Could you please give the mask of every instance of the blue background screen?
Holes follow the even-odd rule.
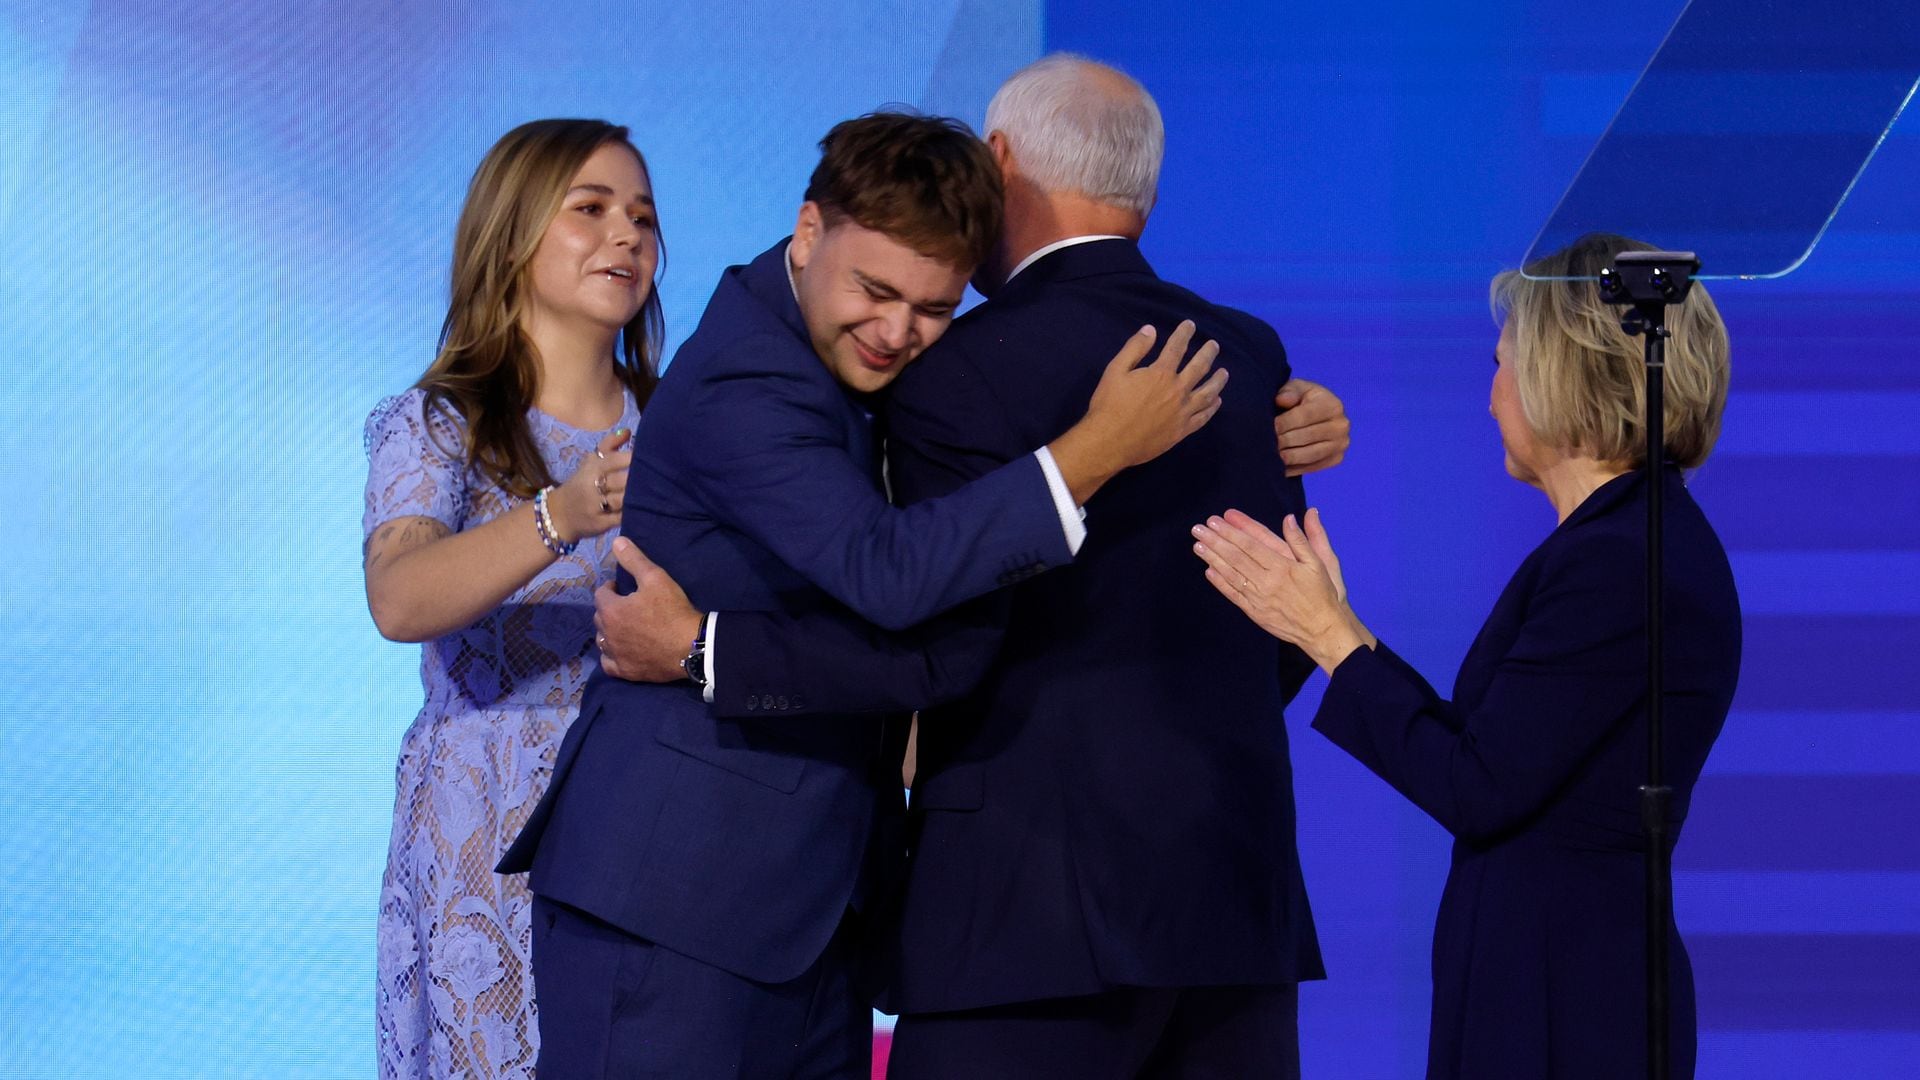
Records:
[[[820,136],[835,121],[896,101],[978,122],[997,82],[1047,49],[1073,49],[1123,66],[1158,96],[1169,131],[1161,196],[1143,246],[1162,275],[1273,322],[1302,374],[1336,388],[1355,421],[1349,461],[1311,482],[1368,622],[1443,686],[1513,567],[1553,526],[1546,500],[1506,478],[1487,402],[1494,337],[1486,280],[1517,261],[1682,6],[1680,0],[1163,4],[1112,0],[557,5],[0,0],[0,490],[7,491],[0,597],[0,1077],[362,1076],[371,1073],[375,919],[399,736],[419,706],[418,648],[383,642],[367,617],[358,559],[365,415],[426,367],[444,309],[452,228],[470,171],[501,132],[540,115],[598,116],[628,125],[650,161],[670,258],[661,286],[674,342],[690,330],[718,273],[788,231]],[[1721,447],[1693,484],[1732,554],[1748,619],[1741,697],[1699,788],[1676,862],[1676,903],[1699,977],[1702,1077],[1901,1076],[1920,1070],[1920,372],[1919,142],[1910,116],[1895,131],[1808,265],[1785,280],[1713,287],[1735,337],[1734,388]],[[1307,1076],[1414,1077],[1424,1061],[1429,930],[1448,856],[1443,831],[1306,727],[1322,681],[1291,711],[1304,865],[1332,978],[1301,995]]]

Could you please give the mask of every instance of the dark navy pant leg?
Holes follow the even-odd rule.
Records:
[[[1258,987],[1204,987],[1183,990],[1175,1013],[1148,1061],[1139,1074],[1140,1080],[1299,1080],[1298,1017],[1298,989],[1296,984]]]
[[[1190,1080],[1297,1080],[1299,1073],[1297,1035],[1297,988],[1288,985],[1275,987],[1184,988],[1122,988],[1091,996],[1011,1004],[968,1011],[902,1015],[895,1027],[889,1063],[889,1080]]]
[[[871,1067],[871,1011],[855,992],[845,926],[813,967],[795,980],[771,985],[747,979],[624,932],[580,911],[535,897],[533,959],[542,1043],[537,1073],[541,1080],[866,1080]]]
[[[540,1044],[535,1073],[544,1080],[601,1080],[621,1074],[608,1071],[613,1024],[621,999],[643,980],[655,949],[649,943],[584,914],[536,895],[533,900],[531,953]]]

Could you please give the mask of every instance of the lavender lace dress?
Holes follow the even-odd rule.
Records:
[[[557,745],[577,712],[584,683],[597,661],[592,642],[592,591],[611,576],[611,532],[586,539],[473,626],[424,644],[421,667],[426,702],[401,741],[391,839],[380,901],[377,1005],[379,1075],[384,1078],[532,1078],[538,1043],[529,955],[530,903],[524,876],[495,876],[493,866],[542,795]],[[457,530],[485,523],[523,502],[463,470],[442,448],[462,446],[458,417],[423,418],[424,393],[417,389],[382,402],[365,425],[370,468],[365,497],[364,535],[396,517],[426,516]],[[536,411],[528,413],[534,437],[556,479],[571,476],[607,432],[577,430]],[[618,426],[634,429],[639,414],[630,396]]]

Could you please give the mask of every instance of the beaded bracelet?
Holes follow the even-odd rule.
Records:
[[[577,546],[578,541],[564,542],[559,540],[557,530],[553,524],[548,504],[548,495],[555,487],[551,485],[538,491],[534,499],[536,528],[543,545],[558,556],[565,556],[571,554]]]

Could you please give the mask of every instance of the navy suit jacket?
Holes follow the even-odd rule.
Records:
[[[726,271],[701,320],[653,395],[636,435],[621,529],[702,607],[799,613],[844,609],[881,625],[905,626],[1072,556],[1038,460],[1023,455],[948,497],[899,511],[880,488],[878,452],[863,403],[836,382],[813,351],[787,278],[784,241],[749,264]],[[805,698],[773,695],[718,723],[691,685],[641,685],[594,673],[585,689],[581,714],[559,748],[549,789],[499,866],[503,874],[531,869],[533,890],[686,955],[759,981],[796,978],[821,954],[884,841],[875,823],[900,802],[897,762],[883,753],[883,717],[838,715],[795,720]]]
[[[1645,777],[1645,490],[1644,472],[1613,479],[1590,496],[1525,560],[1504,591],[1461,666],[1450,702],[1387,648],[1358,649],[1337,667],[1313,725],[1399,790],[1457,837],[1433,941],[1434,1000],[1428,1076],[1435,1078],[1532,1076],[1612,1078],[1645,1074],[1644,847],[1637,792]],[[1741,635],[1738,595],[1722,545],[1674,469],[1665,478],[1664,780],[1674,789],[1674,836],[1707,755],[1729,711],[1738,675]],[[1672,1076],[1692,1076],[1695,1039],[1693,985],[1685,951],[1670,924]]]
[[[737,713],[742,696],[803,695],[811,705],[874,709],[944,703],[922,711],[907,876],[878,943],[890,986],[881,1007],[909,1012],[948,1010],[1097,992],[1111,987],[1276,984],[1324,975],[1296,852],[1291,776],[1282,711],[1312,667],[1299,652],[1260,631],[1208,585],[1191,551],[1190,525],[1231,506],[1270,520],[1304,509],[1302,485],[1286,477],[1274,444],[1273,397],[1290,372],[1279,337],[1263,322],[1158,279],[1132,241],[1076,244],[1043,257],[953,326],[925,362],[902,375],[888,396],[891,481],[903,502],[940,497],[1057,435],[1080,417],[1112,351],[1143,323],[1168,331],[1186,317],[1221,345],[1219,363],[1233,373],[1220,414],[1167,455],[1112,480],[1086,507],[1089,535],[1073,566],[1025,582],[902,636],[826,619],[722,615],[716,709]]]

